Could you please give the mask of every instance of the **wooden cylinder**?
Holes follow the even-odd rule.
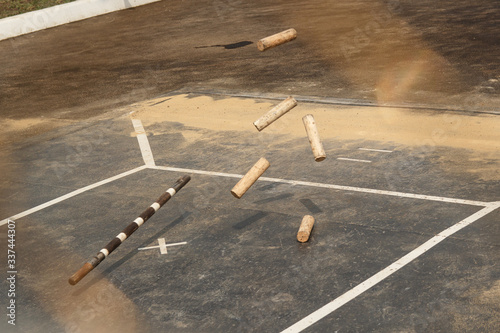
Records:
[[[91,271],[94,269],[94,265],[93,267],[92,264],[88,263],[85,263],[80,269],[69,278],[69,282],[71,285],[75,285],[82,279]]]
[[[292,28],[262,39],[257,42],[257,46],[260,51],[264,51],[270,48],[283,44],[296,38],[297,37],[297,33],[295,29]]]
[[[318,162],[322,161],[327,157],[320,139],[316,124],[313,115],[309,114],[303,117],[303,121],[309,140],[316,161]]]
[[[157,200],[132,222],[120,233],[102,249],[89,261],[82,266],[78,271],[69,278],[69,282],[72,286],[76,284],[98,265],[127,239],[142,225],[153,216],[158,209],[159,209],[189,182],[191,178],[189,175],[185,175],[177,180],[177,182],[157,199]]]
[[[276,120],[296,106],[297,104],[296,100],[291,96],[289,97],[277,105],[253,123],[256,128],[261,131]]]
[[[305,215],[303,218],[297,234],[297,240],[300,242],[306,242],[308,241],[315,221],[314,217],[309,215]]]
[[[231,194],[237,198],[241,198],[246,192],[255,182],[267,169],[271,165],[266,159],[262,157],[257,161],[254,165],[236,185],[235,185],[231,191]]]

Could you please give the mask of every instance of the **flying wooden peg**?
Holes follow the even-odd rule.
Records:
[[[257,161],[254,165],[236,185],[235,185],[231,191],[231,194],[237,198],[241,198],[246,192],[255,182],[267,169],[271,165],[266,159],[262,157]]]
[[[270,48],[283,44],[296,38],[297,37],[297,33],[295,29],[292,28],[279,33],[278,33],[262,39],[257,42],[257,46],[260,51],[264,51]]]
[[[315,159],[318,162],[322,161],[326,158],[326,154],[322,145],[316,125],[314,118],[311,114],[309,114],[303,117],[303,121],[311,146]]]
[[[296,100],[291,96],[289,97],[277,105],[266,113],[253,123],[256,128],[261,131],[282,116],[296,106],[297,104]]]

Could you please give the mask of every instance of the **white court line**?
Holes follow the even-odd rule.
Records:
[[[379,149],[363,148],[358,148],[358,150],[368,151],[379,152],[387,153],[391,153],[394,151],[388,150]]]
[[[148,166],[155,166],[155,163],[152,151],[144,128],[140,119],[131,118],[136,134],[139,145],[144,162]]]
[[[173,246],[184,245],[188,243],[186,242],[181,242],[177,243],[174,243],[162,245],[153,246],[141,248],[138,248],[138,250],[143,250],[156,249],[162,247],[160,246],[169,247]]]
[[[494,202],[472,215],[443,231],[412,251],[381,271],[377,273],[352,289],[337,298],[281,332],[282,333],[297,333],[309,327],[320,320],[369,289],[396,272],[450,236],[500,207],[500,202]]]
[[[444,202],[451,203],[485,207],[489,205],[490,203],[485,202],[451,198],[425,195],[415,194],[400,192],[373,189],[329,184],[319,183],[304,181],[289,180],[276,178],[260,177],[258,181],[267,181],[272,182],[315,187],[358,192],[392,196],[415,199]],[[154,166],[149,168],[160,170],[180,172],[188,172],[196,174],[234,178],[242,178],[244,175],[208,171],[180,168],[160,166]]]
[[[160,254],[167,254],[168,252],[166,245],[165,239],[163,238],[159,238],[161,239],[158,239],[159,244]]]
[[[107,179],[98,182],[79,189],[37,206],[8,218],[0,221],[0,226],[5,225],[9,220],[16,220],[58,203],[82,193],[113,181],[132,174],[147,168],[147,166],[143,166],[136,168]]]
[[[351,161],[355,162],[370,163],[373,161],[366,160],[354,159],[348,158],[344,158],[340,157],[336,159],[338,160]]]

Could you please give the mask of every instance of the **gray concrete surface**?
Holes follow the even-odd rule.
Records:
[[[431,2],[397,1],[301,2],[221,1],[165,1],[62,26],[0,42],[1,109],[4,116],[17,119],[28,115],[73,119],[101,113],[109,107],[149,98],[168,91],[186,87],[209,88],[371,100],[378,102],[418,103],[468,109],[497,109],[500,74],[496,65],[500,50],[496,37],[498,32],[495,23],[499,14],[494,1],[447,1]],[[262,53],[257,51],[255,43],[258,39],[293,26],[300,35],[294,43]],[[232,49],[204,46],[233,44],[244,41],[254,42],[246,46]]]
[[[260,181],[239,201],[228,193],[237,179],[191,174],[193,180],[134,235],[74,288],[67,283],[67,278],[122,229],[176,179],[187,172],[144,170],[81,194],[17,220],[18,325],[13,332],[119,332],[253,332],[262,331],[279,332],[386,267],[440,232],[478,211],[474,206]],[[224,131],[195,127],[186,117],[186,122],[164,121],[145,127],[157,165],[231,173],[244,173],[256,156],[265,155],[273,164],[264,176],[484,201],[488,202],[499,196],[498,181],[480,179],[496,168],[477,161],[478,154],[463,163],[461,173],[442,161],[452,156],[466,156],[466,150],[442,146],[422,155],[422,147],[371,140],[324,139],[329,158],[321,163],[314,162],[307,140],[286,132],[290,124],[283,126],[280,133],[232,130]],[[498,328],[496,296],[498,292],[498,271],[494,264],[498,259],[498,215],[496,211],[448,239],[431,251],[313,326],[307,331],[388,332],[470,331],[480,328],[493,331]],[[128,113],[144,107],[140,104],[111,112],[100,118],[64,127],[25,141],[16,151],[16,163],[23,166],[24,178],[11,180],[6,184],[11,194],[1,200],[6,214],[14,214],[90,184],[134,168],[143,163]],[[304,214],[313,214],[317,221],[310,242],[301,245],[295,238],[299,222]],[[187,245],[171,249],[166,256],[155,250],[140,252],[136,248],[155,245],[161,236],[169,243],[188,241]],[[175,95],[163,97],[145,104],[172,108],[176,106]],[[360,150],[359,146],[393,150],[390,155]],[[337,160],[337,156],[370,159],[370,164]],[[468,170],[478,165],[484,166],[479,175]],[[137,117],[149,117],[151,113],[138,112]],[[192,104],[203,95],[192,95]],[[329,113],[336,119],[335,106]]]
[[[323,139],[330,158],[319,164],[312,160],[307,142],[287,129],[292,122],[285,120],[277,132],[256,133],[220,124],[220,128],[207,128],[191,121],[163,120],[145,126],[157,165],[241,174],[262,154],[273,163],[266,176],[280,178],[424,194],[490,202],[499,200],[498,151],[494,146],[497,116],[457,111],[445,112],[441,109],[498,111],[498,67],[495,63],[500,52],[495,23],[499,14],[494,1],[384,2],[373,1],[325,2],[165,1],[0,42],[0,109],[2,113],[0,206],[2,219],[143,164],[128,112],[138,110],[129,104],[163,95],[155,104],[177,95],[173,90],[219,92],[206,98],[225,101],[228,94],[270,94],[283,97],[290,94],[348,100],[354,103],[428,105],[442,110],[404,109],[395,120],[392,109],[370,109],[381,118],[379,125],[402,127],[415,115],[429,120],[459,144],[443,140],[429,149],[427,140],[437,137],[423,131],[417,142],[380,139],[365,129],[365,139],[341,133]],[[266,182],[259,182],[239,201],[229,195],[234,179],[192,174],[193,181],[75,288],[68,285],[67,278],[132,220],[182,173],[162,170],[144,170],[66,200],[17,220],[17,327],[0,322],[1,332],[279,332],[384,268],[446,228],[478,211],[479,207]],[[443,242],[396,273],[309,328],[307,332],[494,332],[500,330],[498,250],[500,245],[498,209]],[[289,27],[297,28],[299,39],[261,54],[256,50],[257,39]],[[318,220],[310,243],[300,244],[293,239],[302,215],[313,214]],[[351,127],[363,121],[354,116],[363,110],[308,103],[302,111],[323,110],[332,120],[344,111],[352,112]],[[159,251],[139,252],[138,247],[155,245],[160,236],[169,242],[190,242],[162,256]],[[389,156],[357,150],[362,146],[394,150]],[[339,162],[338,156],[372,160],[370,164]],[[199,118],[214,116],[202,107]],[[1,226],[2,248],[8,229]],[[255,98],[256,107],[271,101]],[[488,123],[483,132],[471,126]],[[187,96],[193,102],[204,93]],[[3,277],[2,294],[8,289]],[[241,108],[233,111],[245,118]],[[8,257],[0,257],[3,268]]]

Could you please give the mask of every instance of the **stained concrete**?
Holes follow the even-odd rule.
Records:
[[[437,134],[418,130],[419,123],[405,127],[417,141],[383,139],[364,129],[360,138],[345,132],[323,138],[329,157],[321,163],[314,162],[306,137],[286,129],[294,127],[293,114],[259,134],[248,121],[249,128],[208,127],[188,119],[152,121],[142,118],[157,165],[242,174],[262,155],[273,165],[264,176],[483,201],[499,201],[497,116],[470,111],[498,111],[498,69],[494,63],[500,52],[493,23],[498,14],[492,1],[389,2],[292,2],[164,1],[150,5],[99,17],[0,42],[2,132],[0,199],[2,219],[91,184],[144,164],[129,116],[131,110],[142,116],[137,106],[168,106],[179,94],[191,91],[212,92],[187,95],[187,99],[228,100],[228,94],[270,94],[281,99],[290,94],[376,105],[405,104],[410,107],[389,120],[391,109],[370,108],[381,117],[372,127],[397,126],[415,114],[436,121]],[[145,169],[17,220],[18,315],[15,329],[1,321],[1,332],[244,332],[281,331],[365,280],[446,228],[478,211],[481,207],[259,181],[238,201],[228,192],[238,179],[192,174],[193,180],[147,223],[74,288],[66,280],[184,173]],[[306,330],[312,332],[433,332],[498,331],[498,223],[498,209],[452,236],[410,264]],[[254,45],[257,39],[290,27],[300,32],[297,40],[260,54]],[[301,113],[325,108],[330,121],[347,110],[352,113],[351,126],[361,121],[358,108],[304,103]],[[310,242],[300,245],[294,237],[304,214],[313,214],[317,221]],[[136,251],[140,247],[156,245],[159,237],[170,243],[188,241],[187,245],[171,248],[166,256],[156,250]],[[390,154],[360,151],[359,146],[392,150]],[[336,156],[371,160],[369,164],[336,160]],[[256,109],[277,101],[255,98]],[[483,130],[469,131],[473,123],[484,123]],[[1,226],[2,244],[6,244],[6,226]],[[231,109],[245,119],[243,108]]]
[[[440,232],[478,211],[480,207],[382,195],[259,181],[239,201],[228,192],[238,179],[161,170],[142,170],[17,220],[18,268],[18,328],[24,332],[36,332],[38,325],[51,331],[142,332],[164,331],[175,332],[233,332],[280,331],[372,276]],[[499,196],[498,180],[480,181],[480,174],[491,174],[486,163],[479,174],[469,171],[478,161],[463,161],[465,168],[459,173],[447,164],[447,156],[484,155],[461,148],[438,146],[424,154],[419,146],[372,140],[346,140],[341,137],[323,139],[329,157],[320,163],[314,161],[307,138],[286,131],[292,127],[274,124],[274,129],[258,139],[256,129],[248,130],[215,130],[167,120],[169,111],[148,122],[147,105],[175,109],[175,94],[107,113],[106,117],[62,128],[26,141],[14,154],[19,164],[26,166],[25,178],[10,185],[18,193],[2,200],[12,214],[143,164],[138,143],[133,132],[130,115],[143,120],[156,165],[243,175],[258,156],[265,155],[272,164],[264,176],[277,178],[488,201]],[[459,331],[481,327],[496,329],[498,325],[494,300],[499,275],[494,265],[500,243],[495,231],[497,215],[496,211],[460,232],[310,328],[309,331],[406,331],[410,332]],[[99,266],[74,288],[67,283],[67,278],[100,249],[183,174],[191,174],[191,182]],[[302,217],[310,213],[317,219],[310,241],[304,244],[296,242],[296,233]],[[171,248],[162,256],[158,250],[138,251],[137,247],[156,246],[158,238],[165,238],[167,243],[187,241],[187,245]],[[75,166],[54,170],[42,166],[66,160],[68,150],[80,151]],[[338,156],[369,159],[370,164],[338,160]],[[392,153],[361,151],[359,147],[393,149]],[[187,101],[196,105],[199,101],[197,94]],[[330,117],[334,119],[336,107],[330,105]],[[117,329],[113,323],[132,322]],[[255,105],[267,105],[265,100],[257,100]]]

